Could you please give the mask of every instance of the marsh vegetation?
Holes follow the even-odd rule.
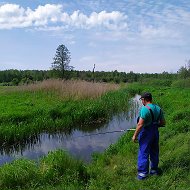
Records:
[[[190,150],[189,146],[190,140],[190,126],[189,122],[190,108],[190,97],[189,88],[182,88],[175,82],[167,86],[162,83],[154,85],[154,81],[151,81],[151,85],[147,83],[135,83],[125,86],[87,83],[88,88],[78,88],[80,92],[76,92],[77,87],[73,87],[68,95],[65,91],[64,87],[58,88],[54,83],[64,81],[46,81],[35,85],[20,87],[16,89],[1,87],[0,100],[0,130],[1,147],[10,144],[14,144],[29,139],[34,135],[43,132],[62,131],[67,131],[74,127],[78,128],[94,123],[104,122],[110,118],[114,113],[120,113],[129,109],[129,99],[136,94],[145,91],[151,91],[155,102],[161,106],[165,112],[167,123],[166,127],[160,130],[160,167],[164,173],[160,176],[153,176],[142,182],[136,181],[136,166],[138,145],[131,142],[133,132],[126,133],[119,139],[117,143],[110,145],[108,149],[103,153],[95,154],[91,163],[87,164],[74,158],[63,150],[59,150],[52,152],[36,161],[34,161],[23,158],[4,165],[0,167],[0,189],[25,189],[32,190],[36,189],[40,190],[66,189],[88,190],[123,189],[172,189],[189,189],[190,177]],[[93,90],[96,89],[103,89],[96,93],[92,92],[92,97],[87,89],[91,86]],[[87,93],[84,97],[81,93]],[[48,86],[48,82],[53,84]],[[69,84],[69,88],[73,85]]]

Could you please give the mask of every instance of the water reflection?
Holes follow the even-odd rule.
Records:
[[[1,155],[0,158],[0,163],[1,165],[7,162],[11,162],[12,160],[24,157],[31,159],[38,159],[42,156],[46,155],[50,151],[58,149],[64,149],[77,158],[89,162],[91,159],[91,154],[94,152],[101,152],[105,150],[109,145],[116,142],[119,137],[124,133],[122,132],[106,133],[113,131],[117,130],[117,131],[130,128],[135,126],[138,112],[140,105],[139,101],[139,97],[137,94],[130,102],[130,110],[126,113],[121,113],[117,115],[113,116],[111,120],[102,126],[98,125],[95,127],[89,126],[90,130],[87,127],[79,129],[75,129],[67,131],[54,133],[50,134],[51,133],[44,133],[37,135],[32,136],[21,143],[10,146],[2,146],[0,150]],[[98,135],[91,135],[96,134]]]

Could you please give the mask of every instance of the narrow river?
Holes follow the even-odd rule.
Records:
[[[86,162],[90,162],[92,153],[97,152],[102,152],[111,144],[115,143],[118,139],[124,132],[113,132],[116,131],[124,130],[135,127],[138,113],[139,109],[141,105],[139,101],[139,95],[137,95],[129,101],[131,106],[129,111],[125,113],[121,113],[112,117],[108,122],[100,127],[96,128],[94,126],[90,126],[84,130],[72,130],[69,134],[61,133],[52,134],[44,133],[40,134],[30,141],[26,142],[27,143],[20,144],[15,147],[8,147],[5,149],[1,149],[0,156],[0,165],[3,165],[5,163],[10,162],[16,159],[26,157],[24,158],[32,159],[36,160],[45,155],[50,151],[53,151],[57,149],[63,149],[67,151],[72,155],[78,159],[82,159]]]

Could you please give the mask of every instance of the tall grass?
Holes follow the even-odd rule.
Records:
[[[59,130],[68,131],[75,128],[92,123],[104,122],[113,114],[124,108],[127,109],[128,106],[129,94],[121,89],[117,90],[119,86],[97,83],[91,83],[80,81],[50,81],[43,81],[42,83],[19,87],[8,93],[4,93],[0,95],[0,143],[5,144],[14,143],[18,141],[25,140],[30,137],[44,131],[52,131]]]
[[[25,159],[21,159],[17,160],[10,164],[6,164],[0,167],[0,176],[1,174],[0,183],[0,189],[4,190],[7,189],[21,189],[38,188],[39,186],[43,186],[54,185],[61,182],[66,187],[71,185],[77,187],[77,189],[80,189],[81,185],[85,183],[88,177],[84,164],[80,161],[74,159],[65,152],[61,150],[58,150],[54,152],[50,152],[47,156],[40,159],[38,163]]]
[[[146,79],[142,79],[141,82],[142,85],[147,85],[147,84],[151,86],[156,86],[159,87],[157,86],[162,87],[170,87],[173,81],[171,80],[173,79],[164,79],[150,78],[144,78]]]
[[[94,83],[85,81],[71,80],[59,80],[53,79],[55,80],[50,79],[49,80],[45,80],[41,82],[36,83],[18,87],[17,90],[34,92],[37,91],[42,90],[48,92],[56,92],[62,98],[81,99],[91,98],[95,98],[99,97],[109,91],[116,90],[120,89],[119,88],[119,86],[115,84],[107,83]]]
[[[172,87],[183,88],[190,88],[190,78],[186,78],[188,79],[179,79],[175,81],[172,83]]]
[[[161,106],[165,113],[167,123],[166,127],[160,129],[160,167],[163,171],[162,176],[150,176],[147,180],[141,181],[136,180],[137,168],[136,169],[138,144],[133,143],[131,140],[133,132],[127,132],[120,138],[116,144],[112,145],[102,154],[96,154],[92,163],[86,166],[79,161],[74,160],[62,151],[53,152],[36,163],[26,160],[22,160],[16,161],[11,164],[7,164],[0,168],[0,189],[4,190],[9,189],[46,190],[61,189],[84,190],[107,190],[105,189],[113,190],[117,189],[122,190],[130,189],[129,190],[143,189],[150,190],[175,190],[188,190],[190,182],[190,150],[189,146],[190,140],[190,126],[189,122],[190,104],[190,94],[188,89],[157,88],[135,84],[134,86],[129,86],[129,89],[124,89],[106,94],[99,99],[100,104],[98,106],[106,107],[106,110],[111,109],[110,113],[120,110],[116,105],[124,105],[125,99],[129,94],[131,92],[151,91],[153,93],[154,101]],[[92,114],[94,109],[96,109],[96,101],[95,105],[87,104],[93,108],[88,107],[87,112]]]
[[[190,94],[188,89],[160,88],[154,88],[148,85],[144,85],[143,91],[151,91],[153,94],[154,100],[161,106],[165,113],[167,123],[166,127],[160,129],[160,165],[159,165],[163,172],[162,176],[152,176],[144,181],[140,181],[136,180],[137,170],[137,159],[138,145],[133,143],[131,140],[133,133],[131,132],[126,133],[115,145],[111,145],[104,154],[96,155],[93,163],[88,168],[88,172],[90,176],[88,190],[102,189],[132,189],[130,190],[141,189],[156,190],[160,189],[162,190],[167,189],[171,190],[176,189],[182,190],[189,189],[190,180],[190,150],[189,146],[190,138],[189,109],[190,110]],[[139,91],[139,87],[136,83],[136,90]],[[134,85],[132,90],[135,90]]]

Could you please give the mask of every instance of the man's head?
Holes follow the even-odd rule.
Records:
[[[140,100],[143,100],[147,102],[151,102],[152,100],[152,94],[149,92],[144,92],[141,96]]]

